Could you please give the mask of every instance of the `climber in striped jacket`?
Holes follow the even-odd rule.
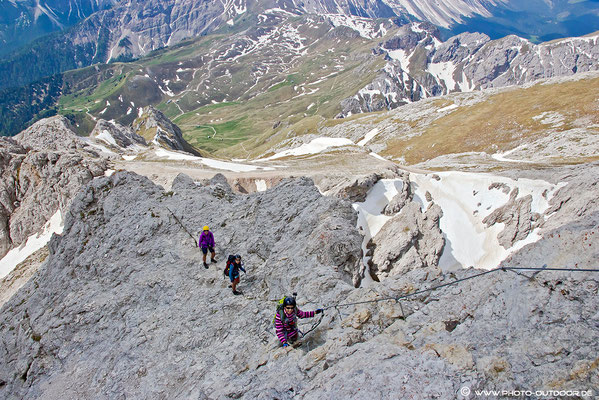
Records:
[[[283,307],[280,308],[275,316],[275,328],[276,334],[282,345],[286,348],[289,344],[293,344],[298,338],[298,334],[299,332],[296,324],[297,318],[312,318],[316,314],[322,313],[323,309],[318,309],[315,311],[310,311],[306,312],[302,311],[296,307],[296,302],[294,297],[285,297],[283,303]]]

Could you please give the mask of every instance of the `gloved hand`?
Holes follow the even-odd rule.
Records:
[[[323,309],[319,309],[315,310],[315,313],[318,314],[323,312]]]
[[[284,343],[283,346],[283,347],[287,347],[290,345],[288,343]]]

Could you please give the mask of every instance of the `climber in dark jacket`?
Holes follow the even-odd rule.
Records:
[[[234,259],[229,263],[229,276],[231,283],[232,290],[234,295],[238,295],[242,293],[238,291],[237,292],[236,287],[240,280],[240,274],[239,269],[245,273],[246,273],[245,269],[243,268],[243,264],[241,260],[241,255],[236,255]]]

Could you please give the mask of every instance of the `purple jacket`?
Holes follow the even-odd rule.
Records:
[[[294,337],[298,334],[298,330],[296,324],[297,318],[310,318],[314,317],[315,313],[314,311],[305,312],[296,307],[295,311],[291,317],[287,316],[284,321],[281,321],[281,316],[278,312],[275,317],[275,326],[276,334],[281,343],[283,344],[287,343],[287,339]],[[281,310],[281,313],[284,313],[284,310]]]
[[[200,236],[199,241],[199,247],[201,248],[214,247],[215,245],[214,237],[211,231],[203,231]]]

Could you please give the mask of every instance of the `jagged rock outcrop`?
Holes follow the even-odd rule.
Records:
[[[555,195],[551,198],[549,207],[545,212],[545,217],[551,215],[551,218],[545,218],[542,225],[543,229],[549,230],[558,228],[570,222],[574,216],[578,219],[593,221],[592,216],[596,213],[599,206],[599,197],[595,195],[599,187],[599,163],[595,162],[596,163],[570,167],[555,177],[557,182],[567,182],[568,184],[558,190]]]
[[[367,244],[368,254],[372,256],[368,263],[370,268],[370,272],[378,281],[392,275],[404,274],[407,270],[423,268],[427,268],[427,273],[432,271],[436,274],[440,273],[437,266],[444,247],[444,241],[443,234],[439,227],[439,221],[443,213],[438,205],[431,203],[425,212],[421,210],[421,205],[409,198],[403,201],[405,205],[395,214]],[[403,197],[401,193],[395,197]]]
[[[151,106],[147,106],[143,111],[142,115],[135,120],[133,124],[133,130],[140,136],[153,144],[169,149],[183,151],[190,153],[197,156],[202,155],[194,148],[184,140],[181,129],[166,117],[163,113]]]
[[[37,122],[22,132],[15,136],[18,143],[25,147],[41,151],[58,151],[78,150],[93,151],[87,143],[76,135],[72,126],[69,120],[62,116],[55,116]]]
[[[343,111],[336,117],[342,117],[354,114],[377,111],[388,109],[394,109],[402,105],[420,100],[426,96],[426,89],[416,80],[402,69],[399,63],[395,62],[389,62],[379,73],[375,79],[368,85],[362,89],[353,97],[342,100],[341,105]]]
[[[365,200],[369,190],[381,179],[392,179],[402,175],[402,173],[397,166],[392,166],[382,171],[372,173],[365,175],[358,176],[334,175],[328,174],[324,176],[315,177],[315,181],[320,190],[326,195],[350,200],[352,203],[361,202]]]
[[[499,223],[505,224],[504,228],[497,236],[499,243],[506,249],[512,247],[516,241],[525,239],[532,231],[539,226],[542,221],[540,215],[531,211],[532,200],[532,196],[529,195],[518,198],[519,191],[516,187],[510,194],[510,198],[506,204],[498,208],[482,220],[488,227]]]
[[[111,122],[100,119],[96,124],[93,131],[90,133],[90,137],[113,150],[121,152],[126,151],[138,151],[148,146],[145,139],[133,132],[130,128],[114,122]]]
[[[403,185],[402,183],[401,191],[387,204],[383,210],[383,214],[390,216],[397,214],[408,202],[412,201],[413,195],[408,174],[403,174],[402,179]]]
[[[19,47],[31,40],[55,31],[63,30],[96,12],[108,8],[119,0],[72,0],[62,1],[48,0],[43,2],[8,1],[0,3],[0,15],[3,15],[3,21],[0,30],[0,40],[3,46],[1,53],[6,53]]]
[[[0,183],[0,257],[13,247],[19,245],[28,237],[39,230],[58,210],[66,212],[71,200],[81,187],[95,177],[102,175],[108,168],[107,160],[100,156],[71,130],[67,120],[60,116],[40,121],[14,138],[0,140],[0,175],[2,179]]]

